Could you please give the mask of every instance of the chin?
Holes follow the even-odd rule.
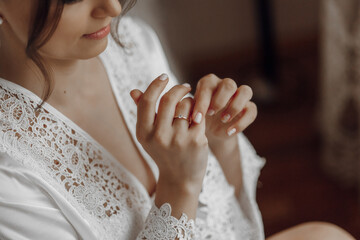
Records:
[[[85,50],[82,51],[83,55],[79,58],[82,59],[89,59],[95,57],[99,55],[106,50],[108,43],[108,39],[106,38],[96,42],[94,40],[94,44],[91,44],[94,46],[87,46]]]
[[[77,46],[70,49],[64,49],[60,50],[59,48],[54,52],[55,51],[50,51],[49,48],[39,50],[39,52],[43,57],[55,60],[71,60],[80,59],[84,60],[89,59],[96,57],[102,53],[103,52],[104,52],[107,47],[108,43],[108,39],[104,37],[104,39],[97,41],[93,41],[89,43],[85,44],[77,45]]]

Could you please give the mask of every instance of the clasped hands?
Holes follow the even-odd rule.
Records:
[[[155,161],[159,168],[161,177],[178,186],[188,183],[195,183],[200,189],[206,168],[208,147],[220,144],[231,138],[235,139],[237,133],[241,132],[253,122],[257,115],[256,105],[250,101],[253,94],[251,88],[245,85],[238,87],[235,81],[229,78],[220,79],[214,74],[206,75],[198,81],[194,98],[189,97],[182,99],[192,88],[188,85],[177,85],[172,87],[160,100],[157,114],[155,110],[157,101],[168,81],[168,76],[164,74],[153,80],[144,93],[137,89],[132,90],[130,94],[138,109],[138,118],[136,128],[136,134],[137,138],[144,148]],[[191,124],[184,120],[173,117],[180,115],[191,117]]]

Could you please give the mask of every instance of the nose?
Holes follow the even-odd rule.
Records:
[[[121,14],[122,8],[120,3],[119,0],[99,0],[98,6],[95,8],[94,9],[92,13],[93,17],[100,18],[109,17],[107,16],[115,17]]]

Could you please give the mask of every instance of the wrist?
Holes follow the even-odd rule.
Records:
[[[209,138],[209,147],[216,157],[222,157],[220,156],[230,155],[237,149],[238,145],[238,140],[236,135],[223,139],[220,140],[216,139],[210,140]]]
[[[166,180],[166,179],[160,177],[156,187],[156,192],[155,205],[159,208],[165,203],[169,203],[173,210],[172,215],[177,218],[181,217],[182,213],[184,213],[190,218],[195,219],[196,215],[196,211],[198,206],[198,200],[201,189],[195,184],[184,182],[180,184],[175,184]]]
[[[172,181],[165,177],[160,174],[158,182],[156,187],[156,191],[166,191],[170,193],[180,193],[184,195],[185,196],[198,196],[200,193],[202,185],[202,182],[198,181],[192,181],[194,182],[186,181],[176,182]]]

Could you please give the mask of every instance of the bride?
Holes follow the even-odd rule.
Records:
[[[200,79],[192,96],[190,84],[180,84],[170,70],[160,42],[152,28],[142,21],[124,15],[136,1],[100,0],[0,0],[0,239],[218,239],[264,239],[263,223],[256,201],[256,183],[265,159],[258,156],[242,131],[254,121],[257,114],[256,105],[251,101],[252,91],[247,85],[237,86],[234,80],[210,74]],[[347,232],[329,222],[304,223],[271,236],[269,240],[294,239],[353,239]]]

